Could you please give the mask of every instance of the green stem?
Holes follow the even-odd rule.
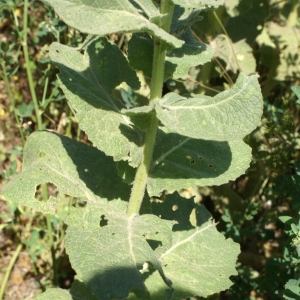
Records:
[[[24,6],[23,27],[23,49],[26,66],[26,69],[28,80],[31,96],[34,103],[36,116],[37,120],[38,130],[42,130],[43,128],[42,120],[41,115],[39,110],[39,106],[35,90],[34,83],[31,71],[30,65],[30,61],[28,48],[27,41],[28,18],[28,0],[24,0]]]
[[[5,298],[4,297],[6,286],[10,276],[11,272],[16,261],[22,249],[22,243],[20,243],[17,247],[15,252],[12,258],[11,259],[9,264],[7,268],[1,285],[0,294],[0,298],[1,300]]]
[[[72,110],[70,110],[68,118],[68,124],[66,130],[65,135],[71,138],[73,136],[71,136],[72,120]]]
[[[150,125],[146,133],[144,143],[144,155],[143,160],[137,169],[135,178],[127,211],[128,216],[134,214],[138,214],[144,197],[148,176],[149,171],[152,159],[153,150],[154,146],[159,122],[155,114],[152,118]],[[162,41],[155,37],[154,40],[154,51],[150,97],[150,104],[154,104],[154,102],[159,100],[162,96],[162,90],[164,79],[164,70],[166,51],[166,45]],[[161,14],[169,14],[168,18],[164,24],[160,24],[162,29],[168,32],[170,27],[174,8],[174,6],[171,0],[163,0],[161,6]]]
[[[46,215],[47,228],[49,240],[49,245],[50,243],[52,261],[53,269],[53,274],[54,272],[53,278],[54,286],[58,286],[58,283],[57,268],[55,254],[56,251],[55,250],[53,236],[52,226],[51,221],[51,217],[50,215]]]
[[[53,277],[54,286],[57,286],[58,284],[57,270],[55,254],[55,249],[53,235],[51,220],[51,216],[47,214],[46,216],[47,230],[49,240],[49,244],[51,249],[51,253],[53,269],[54,276]],[[47,184],[43,184],[42,187],[42,197],[44,200],[48,199],[49,195],[48,191]]]

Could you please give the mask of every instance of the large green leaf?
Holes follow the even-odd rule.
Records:
[[[147,190],[150,196],[159,196],[165,190],[178,190],[195,186],[207,186],[220,185],[226,183],[231,180],[234,180],[245,172],[249,166],[251,159],[251,148],[241,140],[227,142],[211,141],[189,138],[160,129],[158,132],[153,157],[153,162],[151,166],[147,183]],[[134,179],[136,169],[129,166],[127,162],[123,162],[118,165],[119,174],[127,183],[132,183]]]
[[[90,44],[83,55],[75,49],[57,43],[53,43],[50,48],[50,54],[51,58],[61,71],[59,75],[60,84],[79,122],[81,129],[85,131],[89,138],[97,148],[103,151],[108,155],[113,156],[115,160],[129,160],[133,166],[137,166],[141,160],[142,156],[142,150],[138,148],[142,142],[142,138],[141,134],[137,129],[130,125],[130,120],[119,111],[125,106],[112,95],[113,89],[123,81],[135,89],[139,89],[139,81],[134,71],[129,67],[126,59],[119,49],[104,38],[98,40]]]
[[[146,32],[156,36],[174,47],[180,47],[183,43],[173,36],[164,31],[155,24],[151,22],[152,19],[156,21],[160,17],[160,13],[156,6],[152,0],[141,0],[137,1],[119,0],[100,0],[96,1],[80,0],[47,0],[48,3],[52,5],[59,16],[69,25],[83,32],[95,35],[102,35],[102,36],[114,33],[139,32]]]
[[[159,196],[163,190],[177,190],[194,186],[204,186],[219,185],[226,183],[230,180],[235,180],[238,176],[242,175],[249,166],[251,159],[251,148],[241,140],[226,142],[211,141],[196,139],[192,139],[172,133],[164,132],[163,130],[159,130],[153,156],[153,161],[149,175],[147,189],[150,196]]]
[[[259,84],[256,75],[250,76],[241,73],[238,78],[234,86],[229,90],[224,91],[213,97],[202,95],[194,95],[187,98],[174,93],[169,93],[160,101],[155,106],[157,116],[162,123],[173,132],[181,134],[190,137],[200,139],[223,141],[228,141],[242,138],[256,128],[262,114],[263,106],[263,102]]]
[[[83,199],[87,201],[99,201],[99,197],[110,200],[115,199],[121,199],[126,200],[130,191],[128,185],[124,183],[119,177],[112,158],[106,156],[96,148],[57,134],[48,132],[37,132],[30,135],[24,148],[23,165],[23,172],[17,175],[3,188],[2,192],[6,199],[32,208],[40,212],[53,214],[57,211],[55,206],[59,199],[51,196],[48,201],[40,201],[35,198],[36,187],[43,183],[51,183],[57,186],[60,193],[65,194]]]
[[[237,257],[239,253],[239,245],[231,239],[225,240],[225,237],[217,231],[216,224],[211,220],[211,216],[204,206],[195,204],[191,206],[191,200],[183,199],[177,194],[167,196],[165,201],[161,204],[157,203],[152,203],[154,213],[168,220],[176,220],[180,223],[173,226],[173,231],[172,246],[164,253],[159,258],[164,267],[165,272],[172,281],[174,290],[173,300],[185,299],[186,297],[199,296],[206,297],[209,295],[222,291],[230,287],[232,283],[229,279],[230,276],[237,275],[235,268]],[[196,227],[189,226],[187,230],[182,230],[182,228],[187,228],[185,224],[190,221],[190,215],[194,215]]]
[[[203,9],[210,8],[216,8],[221,5],[224,5],[224,0],[172,0],[173,2],[174,3],[183,7],[192,8],[199,8]]]
[[[172,284],[165,276],[160,263],[147,241],[149,239],[153,244],[157,246],[157,253],[162,253],[171,246],[171,230],[172,222],[161,219],[153,215],[144,215],[140,216],[134,215],[128,218],[123,209],[119,209],[119,204],[114,205],[114,201],[107,203],[90,203],[84,208],[85,212],[80,214],[74,210],[67,221],[69,226],[67,232],[66,245],[66,249],[73,267],[76,271],[78,276],[85,284],[99,299],[108,300],[112,298],[122,299],[127,296],[131,289],[135,288],[146,291],[142,276],[140,272],[143,268],[146,262],[150,263],[160,274],[166,284],[165,287]],[[105,219],[106,223],[101,226],[101,220]],[[76,212],[75,218],[71,215]]]

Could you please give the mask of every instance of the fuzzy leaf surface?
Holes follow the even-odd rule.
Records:
[[[202,95],[194,95],[188,98],[179,95],[174,93],[169,93],[160,101],[155,106],[157,116],[162,123],[173,132],[193,138],[220,141],[227,141],[240,139],[255,129],[261,117],[263,108],[263,101],[258,81],[256,75],[250,76],[241,73],[238,78],[234,86],[229,90],[224,91],[213,97]]]
[[[189,68],[199,65],[202,65],[211,60],[213,56],[213,50],[205,44],[200,42],[194,37],[192,33],[191,26],[196,22],[203,18],[199,15],[202,9],[183,8],[179,6],[175,6],[174,12],[172,20],[170,32],[178,38],[184,41],[182,47],[174,49],[166,55],[166,62],[165,69],[166,77],[175,78],[179,78],[187,74],[188,74]]]
[[[152,19],[160,18],[160,13],[155,4],[152,0],[147,1],[145,0],[134,1],[122,0],[100,0],[96,1],[80,0],[47,0],[47,2],[53,6],[57,14],[69,25],[85,33],[102,36],[115,33],[140,32],[146,32],[161,39],[173,47],[180,47],[183,43],[173,36],[169,34],[150,21]]]
[[[174,4],[176,4],[183,7],[190,8],[206,9],[207,8],[216,8],[222,5],[224,5],[224,0],[172,0]]]
[[[153,211],[164,218],[171,220],[178,220],[178,216],[183,210],[186,214],[179,219],[185,224],[191,216],[185,212],[189,211],[195,214],[196,226],[185,230],[173,227],[172,247],[160,256],[160,260],[168,277],[172,280],[174,291],[173,300],[184,299],[188,297],[199,296],[206,297],[209,295],[228,289],[232,284],[229,277],[233,275],[237,275],[235,268],[237,257],[240,251],[239,244],[235,243],[232,239],[226,239],[216,228],[216,224],[211,220],[211,216],[204,206],[196,204],[191,206],[191,199],[189,200],[182,198],[177,194],[168,195],[162,204],[157,203],[153,203]],[[174,210],[174,204],[179,206]],[[184,216],[187,220],[183,221]]]
[[[83,213],[81,218],[76,217],[72,217],[72,212],[67,222],[69,226],[67,231],[66,248],[69,255],[72,266],[76,270],[78,277],[99,299],[108,300],[112,298],[122,299],[128,296],[131,289],[135,288],[146,291],[146,289],[140,272],[145,262],[149,262],[154,268],[158,270],[165,283],[171,285],[170,281],[165,277],[162,267],[154,252],[148,243],[146,239],[157,240],[158,244],[165,245],[162,249],[169,248],[171,241],[171,222],[163,220],[153,215],[144,215],[140,216],[134,215],[127,217],[123,210],[114,205],[113,201],[106,204],[88,203],[85,209],[88,212]],[[107,225],[101,226],[101,218],[105,218]]]
[[[36,132],[30,135],[24,148],[23,165],[23,172],[17,175],[3,188],[2,192],[6,199],[32,208],[43,213],[56,214],[56,205],[59,199],[51,196],[48,201],[41,201],[35,198],[36,187],[43,183],[51,183],[55,185],[60,193],[83,199],[87,201],[99,201],[99,197],[110,200],[115,199],[121,199],[126,200],[130,191],[129,186],[123,182],[119,177],[112,158],[108,157],[96,148],[63,136],[45,131],[46,132]]]
[[[167,55],[166,60],[166,65],[165,70],[167,77],[174,78],[179,78],[187,74],[190,68],[198,65],[202,65],[211,60],[213,56],[213,50],[205,44],[197,41],[193,36],[191,30],[187,29],[180,37],[181,39],[185,41],[185,43],[182,47],[174,49]]]
[[[129,119],[120,112],[124,105],[112,95],[113,89],[122,82],[124,81],[134,89],[138,89],[140,85],[135,72],[129,67],[126,59],[119,49],[105,38],[102,38],[90,44],[83,55],[75,49],[57,43],[53,43],[50,48],[50,55],[52,60],[61,71],[59,75],[60,85],[66,96],[78,120],[81,129],[85,131],[89,138],[97,148],[103,151],[108,155],[113,156],[115,161],[122,160],[129,160],[133,166],[137,166],[141,160],[141,152],[138,146],[141,145],[142,137],[141,133],[131,125]]]
[[[187,138],[187,137],[161,130],[159,130],[153,156],[153,161],[149,175],[147,189],[150,196],[159,196],[163,190],[177,190],[194,186],[206,186],[219,185],[226,183],[230,180],[234,180],[239,176],[244,173],[249,166],[251,159],[251,148],[241,140],[225,142]]]

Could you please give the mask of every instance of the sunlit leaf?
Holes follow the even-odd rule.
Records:
[[[179,223],[173,226],[173,238],[171,248],[160,256],[165,271],[173,283],[174,294],[172,299],[176,300],[183,299],[187,297],[200,296],[204,297],[224,290],[230,287],[233,283],[228,279],[232,275],[237,275],[235,268],[237,257],[239,253],[239,244],[235,243],[230,239],[226,240],[224,236],[217,231],[215,223],[211,220],[211,216],[204,206],[193,203],[192,199],[185,199],[176,194],[172,194],[167,196],[163,203],[153,203],[153,212],[165,219],[171,220],[175,220]],[[188,225],[191,215],[193,215],[197,226]]]
[[[221,141],[228,141],[242,138],[256,128],[261,117],[263,107],[263,102],[259,84],[256,75],[250,76],[249,77],[241,73],[238,78],[234,86],[230,89],[220,93],[214,97],[210,97],[203,95],[192,95],[187,98],[174,93],[169,93],[162,98],[155,107],[159,120],[168,128],[173,132],[193,138]]]
[[[124,105],[112,95],[113,89],[123,81],[133,88],[138,90],[139,86],[138,78],[133,70],[129,67],[126,59],[119,49],[104,38],[98,40],[90,44],[83,55],[75,49],[56,43],[51,44],[50,55],[53,61],[59,68],[61,72],[59,75],[60,85],[64,92],[78,120],[81,129],[85,131],[89,138],[97,148],[103,151],[108,155],[113,156],[115,160],[129,160],[133,166],[137,166],[141,160],[141,152],[138,147],[142,142],[142,135],[137,129],[132,127],[128,118],[120,112]]]
[[[208,8],[216,8],[219,6],[224,4],[224,0],[172,0],[174,3],[183,7],[192,8],[199,8],[203,9]]]
[[[47,2],[53,6],[57,14],[69,25],[85,33],[102,36],[115,33],[138,32],[146,32],[156,36],[174,47],[180,47],[183,43],[176,38],[160,28],[150,20],[160,18],[160,13],[153,1],[149,0],[130,1],[126,0],[112,0],[108,1],[104,0],[93,1],[83,0],[47,0]]]
[[[170,247],[171,239],[171,222],[162,220],[154,215],[144,215],[140,216],[134,215],[127,217],[125,213],[117,207],[114,206],[113,202],[106,203],[88,203],[81,218],[73,218],[72,214],[67,222],[69,225],[67,232],[66,248],[72,265],[76,271],[78,276],[85,284],[99,299],[108,300],[112,298],[122,299],[126,297],[131,289],[135,288],[146,291],[142,276],[140,272],[143,268],[143,266],[147,261],[158,270],[161,276],[160,280],[164,280],[166,289],[171,283],[165,276],[160,263],[147,241],[148,239],[158,243],[158,247],[157,254]],[[101,221],[102,217],[106,220],[107,224],[101,226]]]
[[[65,194],[83,199],[87,201],[97,201],[99,197],[110,200],[113,199],[127,199],[130,189],[119,177],[112,158],[105,156],[104,153],[95,148],[72,139],[48,132],[35,132],[28,139],[24,149],[23,166],[23,172],[17,175],[3,188],[2,193],[7,199],[27,206],[41,212],[54,214],[56,211],[56,204],[60,199],[51,196],[48,201],[41,201],[35,198],[36,187],[43,183],[53,183],[61,194]]]

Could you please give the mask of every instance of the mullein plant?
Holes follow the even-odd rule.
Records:
[[[51,44],[50,57],[59,70],[59,83],[79,123],[80,128],[86,133],[93,146],[47,131],[34,132],[28,139],[24,150],[23,171],[12,179],[3,189],[6,199],[32,208],[45,214],[56,214],[61,194],[84,200],[85,205],[72,206],[65,222],[68,226],[65,247],[77,276],[70,290],[50,288],[36,299],[182,299],[195,296],[207,296],[228,289],[232,284],[229,276],[238,275],[235,267],[240,245],[218,232],[210,214],[203,205],[195,203],[194,198],[186,199],[177,194],[178,190],[195,186],[219,185],[235,179],[246,171],[251,160],[251,148],[243,142],[243,138],[255,129],[261,118],[263,103],[257,75],[247,76],[241,72],[232,88],[224,91],[213,97],[192,94],[182,95],[172,92],[162,95],[163,82],[170,78],[177,79],[187,74],[190,67],[204,64],[212,59],[213,50],[193,37],[191,25],[202,18],[198,15],[204,10],[214,9],[223,4],[225,0],[163,0],[158,3],[151,0],[46,0],[54,8],[59,17],[69,25],[90,35],[80,48],[73,48],[57,43]],[[142,71],[145,77],[151,78],[149,101],[146,105],[127,106],[112,93],[123,81],[133,90],[138,90],[141,85],[136,71]],[[128,57],[104,36],[114,33],[133,33],[128,45]],[[51,195],[47,201],[39,201],[35,196],[37,186],[47,183],[55,184],[60,193],[55,197]],[[174,192],[164,197],[164,201],[150,201],[150,197],[160,197],[165,190]]]

